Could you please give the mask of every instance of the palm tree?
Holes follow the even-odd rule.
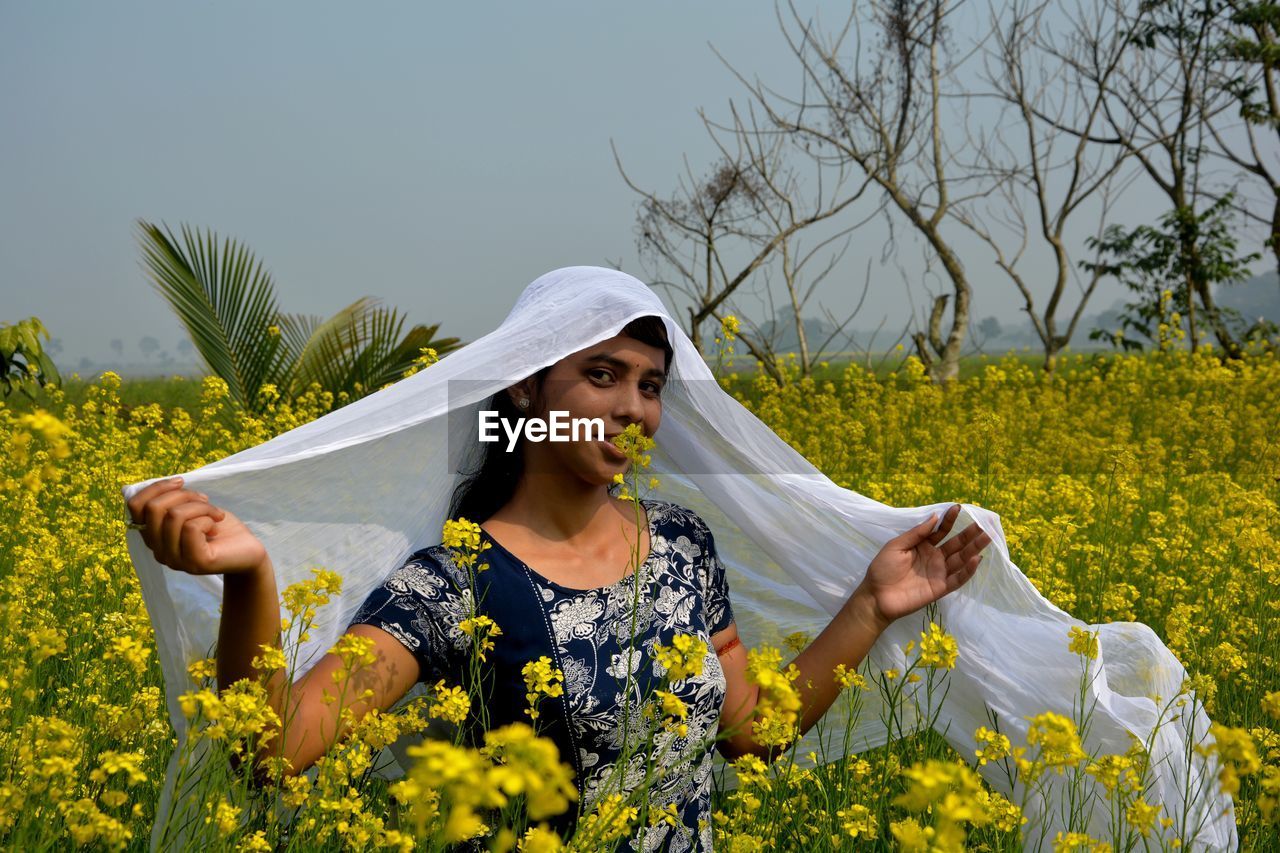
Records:
[[[170,231],[138,219],[139,237],[151,282],[168,301],[190,335],[195,348],[210,371],[225,380],[234,399],[247,410],[258,412],[267,404],[258,389],[270,383],[285,397],[297,397],[316,382],[337,399],[344,390],[351,401],[399,380],[428,347],[440,356],[461,346],[458,338],[435,338],[439,325],[418,325],[401,335],[405,319],[397,310],[381,307],[375,298],[362,297],[327,320],[317,316],[280,313],[270,276],[245,248],[225,238],[220,251],[214,233],[194,234],[183,224],[181,247]]]

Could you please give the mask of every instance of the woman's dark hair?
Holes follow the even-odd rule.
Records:
[[[483,456],[478,468],[465,474],[454,490],[448,517],[452,519],[463,517],[478,524],[492,516],[510,500],[523,470],[524,458],[524,440],[520,441],[511,452],[507,452],[503,441],[481,443],[477,440],[477,453]],[[669,372],[673,355],[663,319],[656,316],[644,316],[629,322],[618,334],[664,350],[664,372]],[[496,411],[502,420],[516,422],[526,414],[517,409],[504,388],[489,400],[487,408]],[[536,393],[541,394],[545,377],[552,367],[548,365],[533,375]]]

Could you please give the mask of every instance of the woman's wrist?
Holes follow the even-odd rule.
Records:
[[[274,568],[269,557],[265,557],[262,562],[249,569],[232,572],[227,572],[223,574],[224,589],[232,590],[235,595],[251,595],[270,580],[274,587]]]
[[[884,616],[876,602],[874,595],[869,591],[865,585],[860,585],[849,598],[843,609],[849,619],[866,631],[872,632],[877,637],[887,629],[893,620]]]

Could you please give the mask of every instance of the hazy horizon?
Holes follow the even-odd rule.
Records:
[[[364,295],[404,311],[408,325],[440,323],[440,334],[472,340],[498,325],[526,284],[552,268],[576,264],[614,265],[647,280],[635,248],[636,197],[613,163],[612,140],[633,180],[663,196],[673,193],[688,161],[695,175],[704,174],[716,154],[696,111],[724,121],[730,99],[744,104],[745,91],[708,44],[746,75],[785,89],[800,79],[768,2],[725,6],[660,2],[630,8],[581,4],[389,5],[358,7],[331,3],[178,5],[158,3],[10,3],[0,5],[0,104],[10,121],[3,145],[9,180],[0,203],[0,276],[5,294],[4,323],[37,315],[64,347],[56,362],[69,372],[82,357],[104,362],[116,337],[136,354],[139,338],[153,336],[171,356],[186,331],[143,272],[134,221],[207,230],[245,244],[271,274],[282,311],[328,316]],[[862,230],[817,300],[842,319],[858,303],[869,264],[872,286],[852,327],[899,333],[913,315],[923,323],[932,293],[950,291],[936,269],[926,269],[917,243],[898,225],[898,251],[883,259],[884,228]],[[957,234],[975,289],[972,317],[1019,325],[1026,317],[1013,286],[995,275],[988,258]],[[1149,216],[1155,196],[1138,186],[1112,215]],[[1085,313],[1101,312],[1124,293],[1112,282],[1097,290]],[[748,298],[738,312],[763,320]],[[833,24],[846,14],[835,8],[821,19]]]

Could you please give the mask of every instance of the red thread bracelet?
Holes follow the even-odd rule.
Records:
[[[717,651],[717,656],[721,656],[737,645],[740,645],[740,638],[736,637]]]

